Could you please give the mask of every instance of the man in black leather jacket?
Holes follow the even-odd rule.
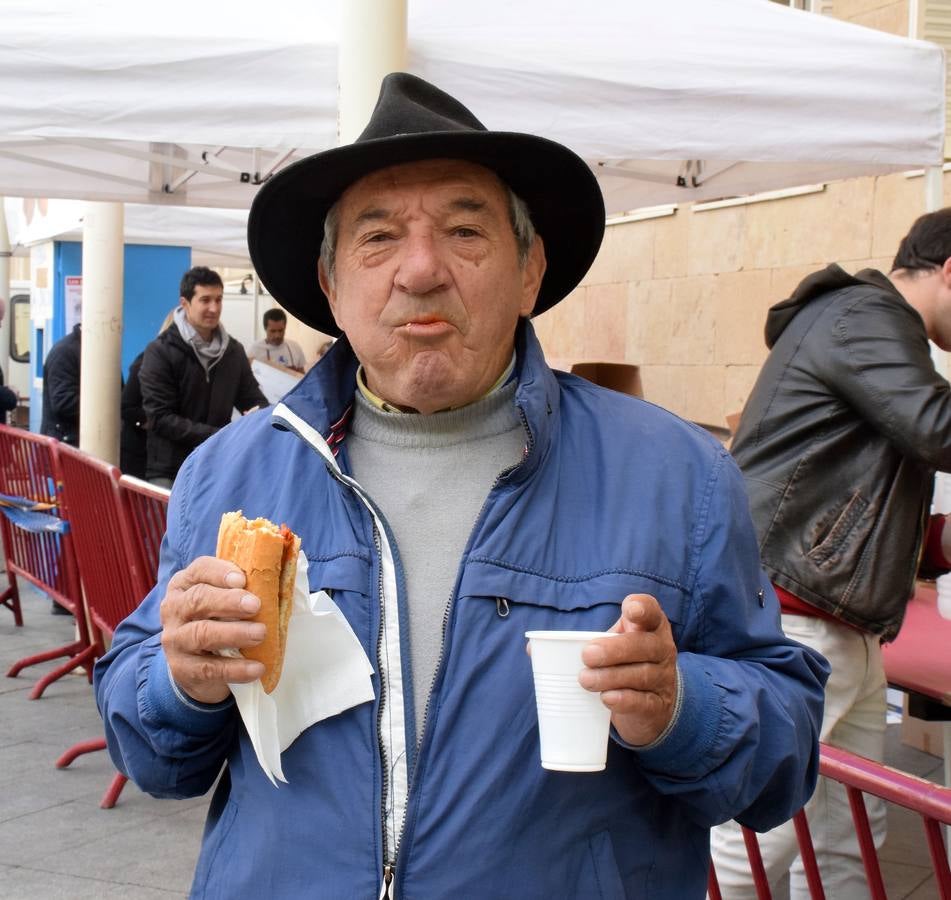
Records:
[[[220,323],[224,286],[218,273],[205,267],[194,267],[183,275],[180,291],[180,306],[175,311],[173,323],[147,346],[139,373],[143,407],[147,417],[147,479],[160,486],[170,487],[181,465],[192,450],[230,421],[235,407],[243,414],[269,405],[253,375],[243,346],[228,335]]]
[[[951,471],[951,385],[934,369],[928,341],[951,350],[951,208],[920,217],[900,245],[889,276],[868,268],[852,276],[835,264],[806,278],[789,298],[769,309],[765,340],[771,349],[742,414],[731,449],[745,477],[764,566],[779,595],[786,634],[822,652],[832,665],[820,740],[880,761],[883,755],[886,701],[880,642],[896,636],[921,562],[934,575],[949,570],[951,534],[944,517],[929,517],[935,471]],[[868,897],[868,893],[844,789],[822,778],[807,809],[828,897]],[[725,897],[754,896],[739,829],[731,822],[713,834],[714,858]],[[760,838],[770,880],[781,876],[796,857],[797,847],[791,822]],[[877,844],[884,840],[884,807],[868,799]],[[808,896],[798,859],[791,871],[791,897]]]

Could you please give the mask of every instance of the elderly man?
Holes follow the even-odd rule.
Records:
[[[756,828],[769,828],[802,806],[815,784],[824,661],[781,635],[776,600],[762,572],[739,473],[718,443],[663,410],[548,369],[527,318],[566,296],[583,276],[599,248],[605,216],[600,191],[587,166],[566,148],[535,136],[487,131],[458,101],[411,75],[388,75],[371,122],[358,142],[313,156],[275,176],[258,193],[248,225],[253,261],[272,294],[299,319],[341,338],[271,415],[245,418],[205,444],[186,462],[173,492],[159,584],[124,626],[97,671],[97,690],[113,758],[145,789],[159,796],[194,796],[208,789],[228,763],[212,803],[193,889],[194,897],[703,897],[710,826],[734,816]],[[210,558],[221,513],[235,509],[285,523],[302,538],[311,592],[328,590],[374,664],[374,698],[307,728],[282,753],[285,786],[268,783],[231,698],[229,685],[259,679],[259,663],[214,652],[259,643],[263,628],[246,621],[259,606],[234,565]],[[542,769],[531,671],[523,634],[532,628],[619,632],[586,645],[579,681],[613,711],[607,769],[596,775]],[[265,463],[268,478],[247,478]]]

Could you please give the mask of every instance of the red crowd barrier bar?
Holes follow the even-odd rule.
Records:
[[[823,743],[820,747],[820,774],[842,784],[846,787],[872,900],[887,900],[877,853],[872,837],[863,795],[870,794],[919,814],[922,819],[940,900],[951,900],[951,872],[940,824],[951,825],[951,788],[943,787]],[[801,812],[793,819],[811,897],[815,900],[824,900],[825,896],[805,815]],[[771,895],[755,832],[743,828],[757,900],[770,900]],[[711,864],[708,882],[709,900],[722,899],[714,868]]]

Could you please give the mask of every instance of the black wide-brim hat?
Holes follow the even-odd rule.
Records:
[[[265,182],[254,199],[248,219],[248,244],[253,267],[272,296],[295,317],[326,334],[340,334],[316,275],[326,213],[352,183],[375,171],[398,164],[431,159],[463,159],[493,170],[527,205],[535,228],[545,244],[547,267],[533,312],[535,316],[556,304],[577,286],[595,259],[604,233],[605,212],[601,190],[589,166],[576,153],[557,143],[531,134],[489,131],[461,103],[429,83],[408,73],[392,73],[384,78],[379,98],[368,125],[354,143],[315,154],[283,169]]]

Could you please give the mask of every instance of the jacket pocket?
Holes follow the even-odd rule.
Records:
[[[820,568],[826,567],[839,561],[844,553],[853,542],[852,537],[859,530],[870,502],[856,491],[834,521],[830,529],[825,533],[822,523],[817,528],[816,541],[807,554],[808,558]]]
[[[587,842],[587,865],[582,867],[585,873],[579,886],[579,891],[576,896],[584,896],[606,900],[624,900],[626,894],[615,856],[609,831],[603,831],[590,837]]]
[[[459,598],[491,598],[495,603],[500,615],[523,619],[531,628],[550,629],[607,630],[619,617],[621,604],[626,595],[638,593],[650,594],[656,598],[670,621],[676,637],[685,616],[688,600],[681,587],[635,572],[615,570],[595,571],[571,578],[524,570],[493,562],[482,560],[467,564],[458,592]]]
[[[220,887],[222,880],[219,872],[217,877],[213,877],[219,862],[219,856],[226,845],[237,815],[237,804],[229,796],[219,819],[205,837],[197,865],[190,896],[194,900],[209,900],[221,896]]]

